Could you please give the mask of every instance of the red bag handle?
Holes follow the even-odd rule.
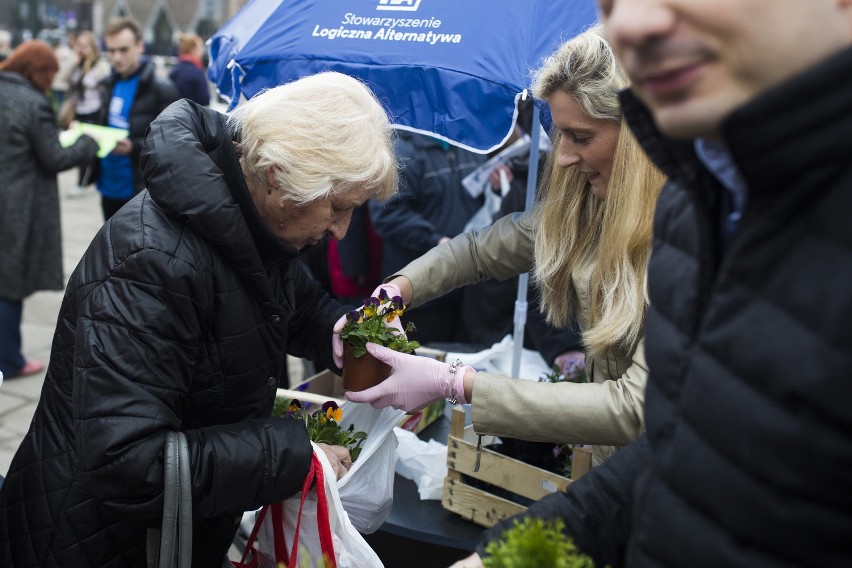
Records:
[[[315,453],[312,458],[311,468],[304,482],[291,553],[289,566],[297,566],[296,562],[298,554],[298,542],[303,508],[306,496],[313,482],[316,481],[317,499],[317,517],[320,546],[327,568],[336,568],[336,560],[333,545],[329,518],[328,503],[325,487],[323,467]]]
[[[289,557],[289,566],[297,566],[298,542],[303,509],[307,493],[315,481],[317,492],[317,512],[318,530],[321,550],[324,556],[326,568],[336,568],[336,562],[330,525],[327,495],[325,489],[324,474],[321,462],[314,453],[309,472],[304,481],[291,551]],[[273,504],[262,507],[256,519],[254,527],[248,540],[239,566],[253,566],[257,563],[246,564],[246,559],[252,550],[265,516],[271,508],[272,514],[273,539],[275,562],[288,558],[287,547],[284,526],[283,502]]]
[[[253,546],[256,540],[265,517],[271,509],[272,515],[272,519],[274,554],[276,560],[288,558],[286,539],[284,535],[283,514],[283,505],[281,502],[270,505],[263,506],[257,516],[255,522],[253,529],[246,543],[241,561],[237,566],[242,567],[248,567],[257,566],[257,555],[253,556],[251,563],[246,562],[248,557],[254,550]]]

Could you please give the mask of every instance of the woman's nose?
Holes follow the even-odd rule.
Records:
[[[581,160],[580,156],[577,152],[571,151],[563,151],[561,150],[558,156],[557,163],[561,168],[565,168],[573,166],[578,164]]]
[[[328,231],[334,240],[340,240],[345,236],[351,221],[352,213],[350,212],[346,215],[334,220],[328,228]]]

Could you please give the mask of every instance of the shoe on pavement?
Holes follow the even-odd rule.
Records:
[[[45,365],[40,361],[32,359],[26,359],[23,367],[17,373],[7,376],[6,378],[24,377],[34,375],[44,371]]]
[[[66,196],[73,198],[85,196],[87,193],[87,188],[84,186],[78,186],[67,191]]]

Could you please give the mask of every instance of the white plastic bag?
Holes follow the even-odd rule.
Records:
[[[390,512],[393,504],[393,486],[396,458],[397,439],[393,432],[396,425],[406,412],[388,407],[377,410],[365,403],[355,403],[347,401],[342,406],[342,418],[340,425],[346,429],[353,423],[356,431],[365,431],[368,435],[359,457],[348,473],[337,482],[340,500],[352,523],[361,533],[370,534],[378,530]]]
[[[497,373],[509,376],[511,375],[513,353],[513,342],[512,335],[506,335],[499,343],[495,343],[492,347],[476,353],[447,353],[446,357],[448,361],[459,359],[464,363],[480,370],[491,373]],[[523,348],[519,378],[537,381],[539,376],[551,370],[539,352]]]
[[[338,568],[379,568],[383,566],[382,562],[352,523],[344,508],[338,489],[340,483],[335,481],[334,471],[324,452],[314,445],[314,455],[319,458],[322,465],[329,520],[336,563]],[[322,558],[323,550],[320,540],[317,520],[318,510],[317,488],[310,490],[305,499],[304,506],[300,508],[300,499],[296,496],[284,502],[284,532],[292,538],[300,512],[302,518],[298,544],[300,557],[307,553],[314,560]]]
[[[316,566],[321,559],[326,565],[341,568],[382,568],[383,564],[377,555],[352,524],[340,500],[335,473],[324,452],[313,443],[314,450],[310,472],[306,479],[301,492],[280,503],[265,506],[259,511],[252,534],[249,538],[241,561],[231,563],[234,568],[277,568],[283,565],[300,566]],[[333,557],[333,563],[328,561]]]
[[[396,469],[396,473],[415,482],[418,488],[418,492],[421,500],[442,500],[444,484],[448,471],[447,462],[447,445],[435,440],[424,441],[412,432],[395,427],[394,432],[398,441]]]
[[[339,425],[347,429],[352,423],[357,431],[365,431],[368,435],[357,460],[344,477],[336,481],[334,472],[324,453],[314,445],[314,459],[322,466],[329,521],[337,566],[341,568],[370,568],[383,566],[381,561],[359,533],[372,533],[381,526],[393,506],[393,483],[397,443],[394,428],[406,411],[390,408],[374,409],[371,405],[347,402],[342,405],[343,415]],[[233,563],[239,568],[276,568],[279,561],[288,562],[287,553],[282,553],[283,547],[291,549],[300,508],[302,492],[279,504],[262,508],[264,516],[256,530],[256,540],[250,538],[246,548],[255,551],[255,558],[249,563]],[[319,537],[318,497],[316,487],[307,493],[301,512],[302,522],[299,533],[298,545],[300,555],[309,555],[312,560],[322,558],[323,550]]]

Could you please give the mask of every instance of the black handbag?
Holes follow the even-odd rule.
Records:
[[[188,447],[185,435],[181,432],[168,432],[164,450],[164,499],[162,529],[148,529],[147,538],[147,568],[190,568],[192,555],[192,499],[190,479],[190,464]]]

